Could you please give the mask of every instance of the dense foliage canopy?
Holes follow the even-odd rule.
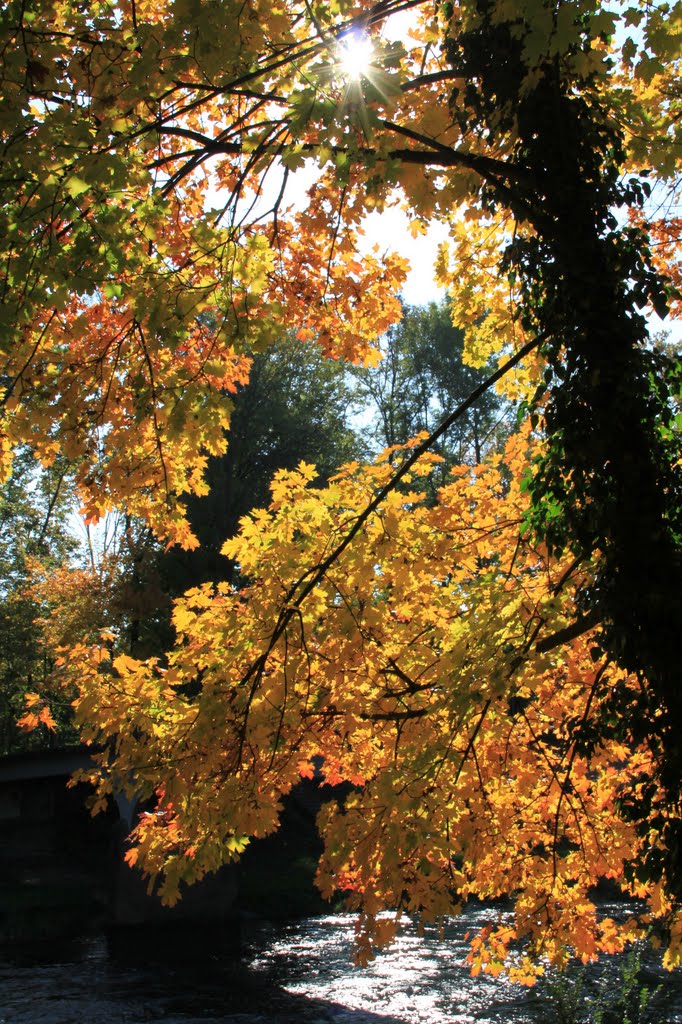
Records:
[[[516,926],[492,928],[474,941],[473,963],[528,979],[539,960],[615,949],[654,920],[665,933],[671,965],[682,951],[679,688],[682,557],[682,457],[679,425],[680,363],[671,344],[650,339],[648,318],[679,309],[677,186],[681,141],[680,7],[635,0],[614,10],[593,0],[362,0],[304,1],[160,0],[9,0],[0,16],[3,38],[0,90],[2,453],[7,473],[17,445],[29,444],[43,464],[69,459],[88,520],[122,506],[170,544],[195,545],[181,495],[203,492],[207,457],[224,451],[233,393],[247,381],[251,355],[291,328],[328,355],[372,364],[380,335],[399,317],[404,257],[358,250],[365,213],[403,203],[418,234],[435,218],[449,226],[437,263],[469,365],[500,367],[431,434],[387,450],[369,465],[348,464],[321,489],[309,465],[275,476],[270,505],[248,516],[223,551],[240,568],[241,590],[226,581],[191,589],[174,608],[177,644],[164,658],[139,661],[118,650],[115,631],[68,638],[53,680],[72,688],[85,737],[108,744],[101,795],[118,785],[158,796],[158,811],[141,818],[130,857],[162,880],[166,898],[276,826],[280,798],[321,754],[327,781],[350,781],[358,790],[322,822],[326,845],[319,878],[325,891],[345,890],[361,914],[360,953],[388,938],[393,923],[376,916],[386,906],[437,917],[472,895],[516,897]],[[432,445],[495,385],[521,404],[523,425],[502,456],[455,469],[434,500],[405,485],[433,469]],[[597,919],[589,887],[601,876],[648,900],[650,917],[623,924]],[[345,57],[358,32],[373,42],[370,65],[352,72]],[[289,202],[297,168],[318,168],[305,202]],[[514,938],[527,941],[515,962],[507,953]]]

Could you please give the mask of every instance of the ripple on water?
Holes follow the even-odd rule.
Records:
[[[432,928],[422,937],[412,925],[406,924],[394,945],[366,968],[354,968],[350,962],[353,936],[352,922],[344,915],[324,919],[325,939],[320,943],[320,922],[308,921],[296,925],[257,960],[261,967],[269,965],[290,970],[289,958],[294,951],[298,962],[290,976],[280,978],[287,991],[307,994],[351,1009],[410,1024],[474,1024],[478,1022],[530,1022],[532,1018],[525,1012],[526,993],[500,980],[481,978],[474,983],[464,963],[468,948],[464,938],[465,927],[456,922],[447,927],[442,935]],[[469,916],[466,927],[476,925]]]

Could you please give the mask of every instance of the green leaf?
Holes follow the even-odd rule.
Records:
[[[65,181],[64,186],[71,197],[75,199],[91,188],[90,184],[82,179],[74,176],[69,178]]]

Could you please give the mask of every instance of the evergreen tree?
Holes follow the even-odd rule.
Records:
[[[422,306],[405,307],[403,319],[388,331],[382,343],[383,359],[376,367],[354,369],[355,384],[366,415],[371,417],[368,442],[378,448],[402,444],[422,430],[430,434],[443,418],[457,407],[493,371],[489,365],[481,368],[466,365],[463,360],[464,332],[453,326],[449,300]],[[498,447],[512,428],[513,406],[490,390],[439,439],[432,449],[443,459],[439,472],[434,472],[425,484],[434,492],[446,481],[449,470],[455,465],[480,462],[484,455]]]

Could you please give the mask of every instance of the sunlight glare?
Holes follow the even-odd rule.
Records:
[[[356,81],[367,74],[374,52],[372,41],[365,33],[355,32],[345,36],[338,49],[340,66],[345,76]]]

